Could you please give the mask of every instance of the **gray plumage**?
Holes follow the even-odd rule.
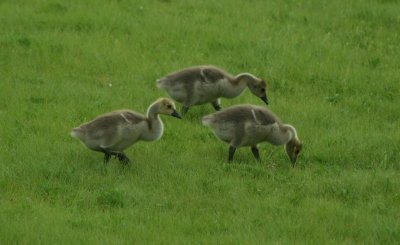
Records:
[[[174,116],[180,118],[180,116],[176,111],[175,105],[170,99],[160,98],[149,106],[146,116],[130,110],[121,110],[115,111],[98,116],[93,120],[71,130],[71,136],[77,138],[90,149],[96,151],[105,153],[104,160],[107,163],[112,155],[118,156],[119,160],[125,163],[130,162],[124,153],[123,150],[139,141],[152,141],[157,140],[162,137],[164,126],[158,114],[165,114]]]
[[[288,124],[283,124],[277,116],[267,108],[253,105],[236,105],[203,117],[203,124],[210,127],[218,138],[230,145],[229,161],[231,161],[236,148],[248,146],[252,148],[252,151],[257,160],[259,157],[257,145],[262,142],[268,142],[274,145],[281,145],[285,144],[286,150],[292,163],[295,164],[297,157],[301,150],[302,145],[297,136],[297,133],[294,127]]]
[[[207,66],[200,66],[190,67],[170,74],[162,78],[158,79],[156,83],[159,88],[163,89],[175,100],[182,103],[184,113],[188,110],[190,106],[211,103],[216,110],[221,109],[219,98],[233,98],[240,95],[247,86],[254,95],[260,98],[268,104],[266,93],[266,85],[265,81],[248,73],[242,73],[234,76],[222,69],[214,66],[209,65]]]

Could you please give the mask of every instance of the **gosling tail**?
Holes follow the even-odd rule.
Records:
[[[164,79],[163,78],[159,78],[161,79],[156,80],[156,86],[161,89],[164,87]]]
[[[74,138],[81,139],[83,133],[82,130],[78,127],[79,128],[75,128],[71,130],[70,135]]]
[[[211,126],[213,119],[213,115],[207,115],[203,117],[202,120],[202,124],[205,126]]]

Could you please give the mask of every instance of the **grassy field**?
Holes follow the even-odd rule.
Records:
[[[362,244],[394,244],[400,242],[400,45],[400,2],[395,0],[337,1],[266,1],[262,0],[242,1],[109,0],[63,1],[37,0],[0,0],[0,244],[255,244],[267,243],[290,244]],[[295,126],[304,146],[296,168],[292,168],[283,148],[264,144],[260,146],[261,164],[255,161],[249,149],[238,149],[233,164],[227,164],[228,145],[221,142],[200,121],[201,116],[214,111],[210,105],[192,108],[183,120],[163,116],[165,131],[161,141],[136,144],[125,152],[134,161],[130,167],[123,167],[114,158],[106,168],[102,163],[102,155],[88,150],[69,135],[70,129],[102,113],[127,107],[143,113],[152,101],[167,94],[155,87],[155,79],[175,70],[198,64],[215,64],[233,73],[250,72],[267,80],[271,108],[282,120]],[[246,90],[239,98],[222,101],[222,107],[242,103],[264,104]]]

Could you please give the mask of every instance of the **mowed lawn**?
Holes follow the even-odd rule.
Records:
[[[63,1],[37,0],[0,0],[0,244],[265,244],[397,244],[400,239],[400,2],[395,0],[305,1],[254,0],[250,1],[107,0]],[[283,147],[277,147],[267,144],[260,145],[261,163],[256,162],[248,148],[238,149],[233,164],[227,164],[228,145],[218,140],[209,129],[201,125],[201,117],[214,111],[211,105],[193,107],[181,121],[164,115],[165,135],[157,142],[141,142],[125,151],[132,160],[130,167],[123,167],[115,158],[105,167],[102,154],[87,150],[79,141],[70,137],[70,129],[100,114],[117,109],[128,108],[144,113],[151,102],[167,93],[155,87],[155,80],[172,71],[198,64],[215,64],[234,74],[249,72],[267,81],[271,109],[284,121],[295,126],[304,145],[296,167],[292,168]],[[247,90],[238,98],[222,101],[222,107],[243,103],[264,104]]]

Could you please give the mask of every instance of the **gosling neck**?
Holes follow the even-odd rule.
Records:
[[[238,74],[238,75],[234,77],[233,83],[239,84],[243,84],[248,85],[249,81],[257,80],[257,78],[253,75],[249,73],[242,73]]]
[[[152,103],[154,104],[150,105],[147,111],[147,117],[148,129],[143,132],[141,136],[141,139],[145,141],[152,141],[160,139],[163,133],[163,129],[164,127],[158,113],[159,107],[160,106],[156,103]]]
[[[159,108],[158,104],[154,103],[151,105],[150,105],[147,111],[147,117],[150,121],[159,120],[159,117],[158,112]]]
[[[291,125],[287,124],[282,124],[281,126],[280,124],[280,129],[281,133],[279,139],[280,143],[279,145],[283,144],[287,144],[289,142],[293,140],[297,140],[298,141],[297,133],[295,128]]]
[[[242,73],[234,77],[226,77],[228,78],[222,81],[220,92],[221,92],[221,96],[227,98],[233,98],[239,96],[245,89],[247,85],[248,79],[245,78],[247,74],[248,73]]]

